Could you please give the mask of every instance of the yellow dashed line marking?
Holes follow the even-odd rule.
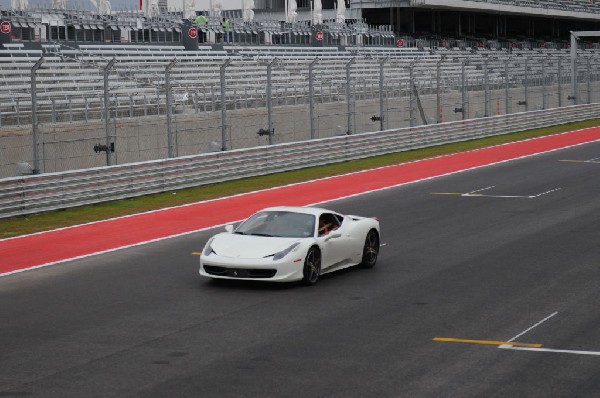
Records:
[[[201,254],[201,252],[192,252],[191,255],[193,255],[200,256]]]
[[[432,341],[445,342],[465,343],[469,344],[492,345],[500,346],[501,345],[506,345],[522,347],[527,347],[538,348],[542,346],[542,344],[536,344],[516,342],[499,341],[489,340],[483,340],[461,339],[453,338],[435,337]]]

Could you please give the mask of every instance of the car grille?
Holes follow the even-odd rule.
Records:
[[[277,269],[257,269],[235,268],[231,268],[225,267],[204,265],[204,269],[208,274],[218,276],[225,276],[233,278],[271,278],[276,275]]]

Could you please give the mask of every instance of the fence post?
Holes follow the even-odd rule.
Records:
[[[509,89],[509,81],[510,83],[509,74],[509,64],[511,60],[509,56],[509,59],[505,60],[504,64],[505,68],[504,67],[505,79],[505,114],[510,114],[510,110]]]
[[[445,59],[447,55],[442,55],[440,59],[436,65],[436,113],[437,117],[436,120],[438,124],[441,123],[442,116],[441,113],[441,65]]]
[[[527,112],[529,108],[528,88],[529,84],[529,63],[532,58],[531,56],[527,56],[525,60],[525,64],[524,85],[525,105],[525,111]]]
[[[167,132],[168,158],[173,158],[173,140],[172,121],[173,105],[171,88],[170,79],[170,73],[172,69],[177,62],[177,60],[175,59],[165,67],[165,80],[166,102],[166,110]]]
[[[269,145],[273,145],[274,135],[273,117],[272,92],[272,67],[278,62],[278,58],[274,58],[267,66],[267,86],[266,90],[267,102],[268,126]]]
[[[562,57],[558,56],[558,71],[557,75],[558,85],[558,108],[562,107]]]
[[[462,120],[465,120],[467,116],[466,101],[467,88],[466,81],[466,72],[465,68],[469,63],[468,59],[464,59],[461,64],[461,70],[462,88],[461,92],[462,96]]]
[[[220,74],[221,96],[221,131],[222,151],[226,151],[228,149],[227,144],[227,137],[226,133],[227,125],[226,96],[226,87],[225,76],[226,68],[231,64],[231,59],[227,59],[220,67]]]
[[[587,103],[590,104],[591,102],[591,57],[587,57]]]
[[[541,69],[542,75],[542,108],[543,110],[547,109],[546,82],[546,59],[548,58],[543,58],[542,61]]]
[[[577,38],[571,31],[571,51],[570,49],[571,57],[571,75],[572,91],[572,95],[571,99],[574,101],[574,105],[578,105],[578,98],[577,75],[577,51],[578,47]]]
[[[352,134],[353,130],[352,121],[352,114],[351,91],[351,66],[355,63],[356,59],[352,58],[346,65],[346,97],[347,119],[347,133],[348,135]]]
[[[384,79],[385,77],[384,72],[384,68],[389,59],[389,56],[386,56],[380,63],[379,89],[379,107],[380,113],[379,111],[380,121],[380,131],[384,131]]]
[[[104,84],[104,111],[105,133],[105,143],[107,148],[106,153],[106,162],[107,166],[111,166],[112,161],[111,157],[110,144],[110,109],[109,86],[109,81],[108,81],[110,70],[114,65],[117,59],[113,58],[106,65],[103,70]]]
[[[310,126],[310,139],[316,139],[316,131],[314,113],[315,104],[314,91],[314,68],[319,61],[316,57],[309,65],[309,104]]]
[[[490,100],[489,85],[489,75],[488,70],[489,58],[485,58],[484,63],[484,117],[488,117],[490,116],[489,105]]]
[[[36,72],[41,66],[45,59],[42,56],[33,66],[31,70],[31,90],[32,110],[32,114],[31,118],[32,122],[33,144],[33,157],[34,161],[33,170],[33,174],[39,174],[40,170],[39,165],[38,140],[37,96],[36,89]]]

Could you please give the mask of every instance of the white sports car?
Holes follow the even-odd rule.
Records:
[[[380,234],[379,221],[375,218],[342,215],[322,208],[300,207],[275,207],[262,210],[241,223],[236,230],[231,224],[225,227],[227,232],[219,233],[208,240],[200,257],[200,275],[217,279],[232,279],[286,282],[291,281],[301,281],[309,285],[315,284],[322,274],[357,265],[367,268],[375,267],[380,247]]]

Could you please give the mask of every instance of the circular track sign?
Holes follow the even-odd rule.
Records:
[[[9,21],[3,21],[0,25],[0,31],[5,34],[9,34],[10,33],[12,29],[11,24]]]
[[[192,38],[196,38],[197,36],[197,29],[192,27],[193,28],[189,28],[188,33],[189,37]]]

